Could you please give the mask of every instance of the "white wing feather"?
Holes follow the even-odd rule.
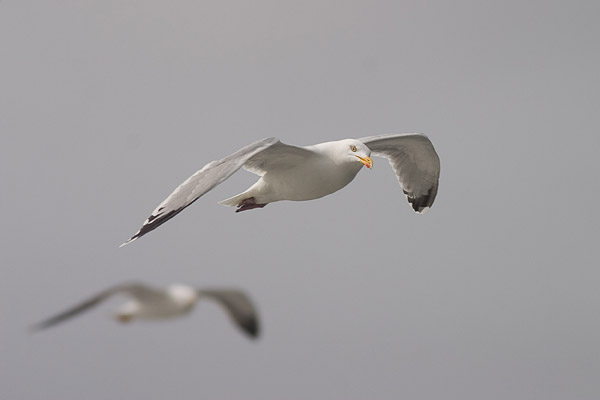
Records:
[[[264,150],[255,154],[244,163],[243,168],[257,175],[262,176],[268,171],[279,170],[279,171],[289,169],[308,162],[315,157],[319,157],[319,155],[313,151],[305,148],[277,142]]]

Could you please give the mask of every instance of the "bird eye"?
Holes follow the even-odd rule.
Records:
[[[351,151],[355,152],[357,151],[357,147],[355,145],[351,145],[350,147]]]

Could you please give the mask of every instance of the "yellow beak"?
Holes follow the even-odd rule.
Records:
[[[373,167],[373,160],[369,157],[364,158],[357,155],[356,157],[358,158],[360,162],[370,169]]]

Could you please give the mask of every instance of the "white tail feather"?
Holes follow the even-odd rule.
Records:
[[[223,200],[218,203],[227,206],[238,206],[239,203],[243,200],[248,197],[246,193],[247,192],[244,192],[224,200]]]

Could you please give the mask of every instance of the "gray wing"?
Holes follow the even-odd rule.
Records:
[[[278,142],[267,148],[255,154],[244,163],[243,168],[257,175],[262,176],[270,170],[283,170],[292,168],[303,163],[310,162],[311,158],[318,157],[318,154],[311,150],[298,146],[288,145],[278,141]]]
[[[374,155],[387,158],[394,171],[401,186],[409,202],[417,213],[422,213],[432,206],[438,190],[440,167],[440,160],[430,140],[423,134],[415,133],[407,134],[386,134],[357,139],[369,147]]]
[[[278,139],[274,138],[267,138],[255,142],[242,148],[236,152],[222,159],[210,162],[191,176],[181,184],[161,203],[156,208],[143,224],[139,231],[120,246],[124,246],[156,228],[175,216],[203,195],[225,180],[238,170],[253,156],[278,143]]]
[[[248,296],[244,292],[233,289],[203,289],[198,291],[199,297],[204,297],[211,298],[224,307],[235,324],[251,338],[257,338],[260,332],[260,325],[257,312],[255,307]]]
[[[103,301],[116,294],[126,294],[138,300],[143,301],[156,298],[156,296],[165,296],[161,292],[153,289],[141,284],[133,283],[128,284],[123,284],[107,289],[84,301],[56,315],[38,323],[31,328],[34,330],[40,330],[57,324],[65,320],[80,314],[96,306]]]

